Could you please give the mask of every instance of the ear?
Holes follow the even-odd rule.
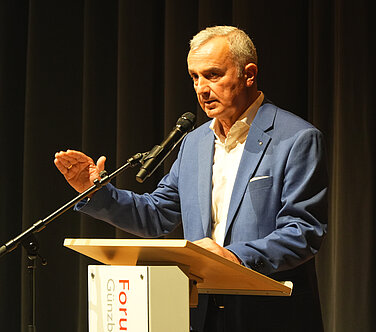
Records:
[[[250,63],[245,66],[245,72],[244,70],[246,81],[246,85],[247,87],[251,87],[254,83],[255,85],[258,70],[257,65],[253,63]]]

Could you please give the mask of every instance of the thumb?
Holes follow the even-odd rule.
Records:
[[[101,156],[98,160],[96,166],[97,164],[98,171],[100,172],[104,170],[105,168],[105,164],[106,158],[105,156]]]

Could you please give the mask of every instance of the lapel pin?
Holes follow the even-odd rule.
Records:
[[[258,140],[258,144],[261,146],[263,143],[261,140]]]

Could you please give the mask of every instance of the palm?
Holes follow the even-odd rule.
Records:
[[[72,173],[70,171],[65,177],[67,180],[77,191],[82,192],[84,191],[93,185],[95,179],[99,178],[99,171],[94,163],[80,163],[72,167]],[[73,170],[74,167],[76,167],[76,170]]]
[[[103,157],[99,158],[97,166],[91,158],[80,152],[72,150],[69,150],[65,152],[60,152],[55,154],[55,164],[59,170],[64,176],[65,178],[72,187],[79,192],[83,192],[93,185],[95,179],[99,179],[99,174],[104,168],[104,164],[105,158]]]

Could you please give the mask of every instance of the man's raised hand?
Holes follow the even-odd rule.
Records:
[[[97,164],[94,163],[93,159],[81,152],[73,150],[69,150],[65,151],[61,151],[56,153],[54,162],[56,166],[59,170],[64,176],[68,183],[77,191],[81,193],[89,188],[94,184],[94,180],[100,178],[99,173],[104,170],[106,158],[103,156],[98,159]]]

